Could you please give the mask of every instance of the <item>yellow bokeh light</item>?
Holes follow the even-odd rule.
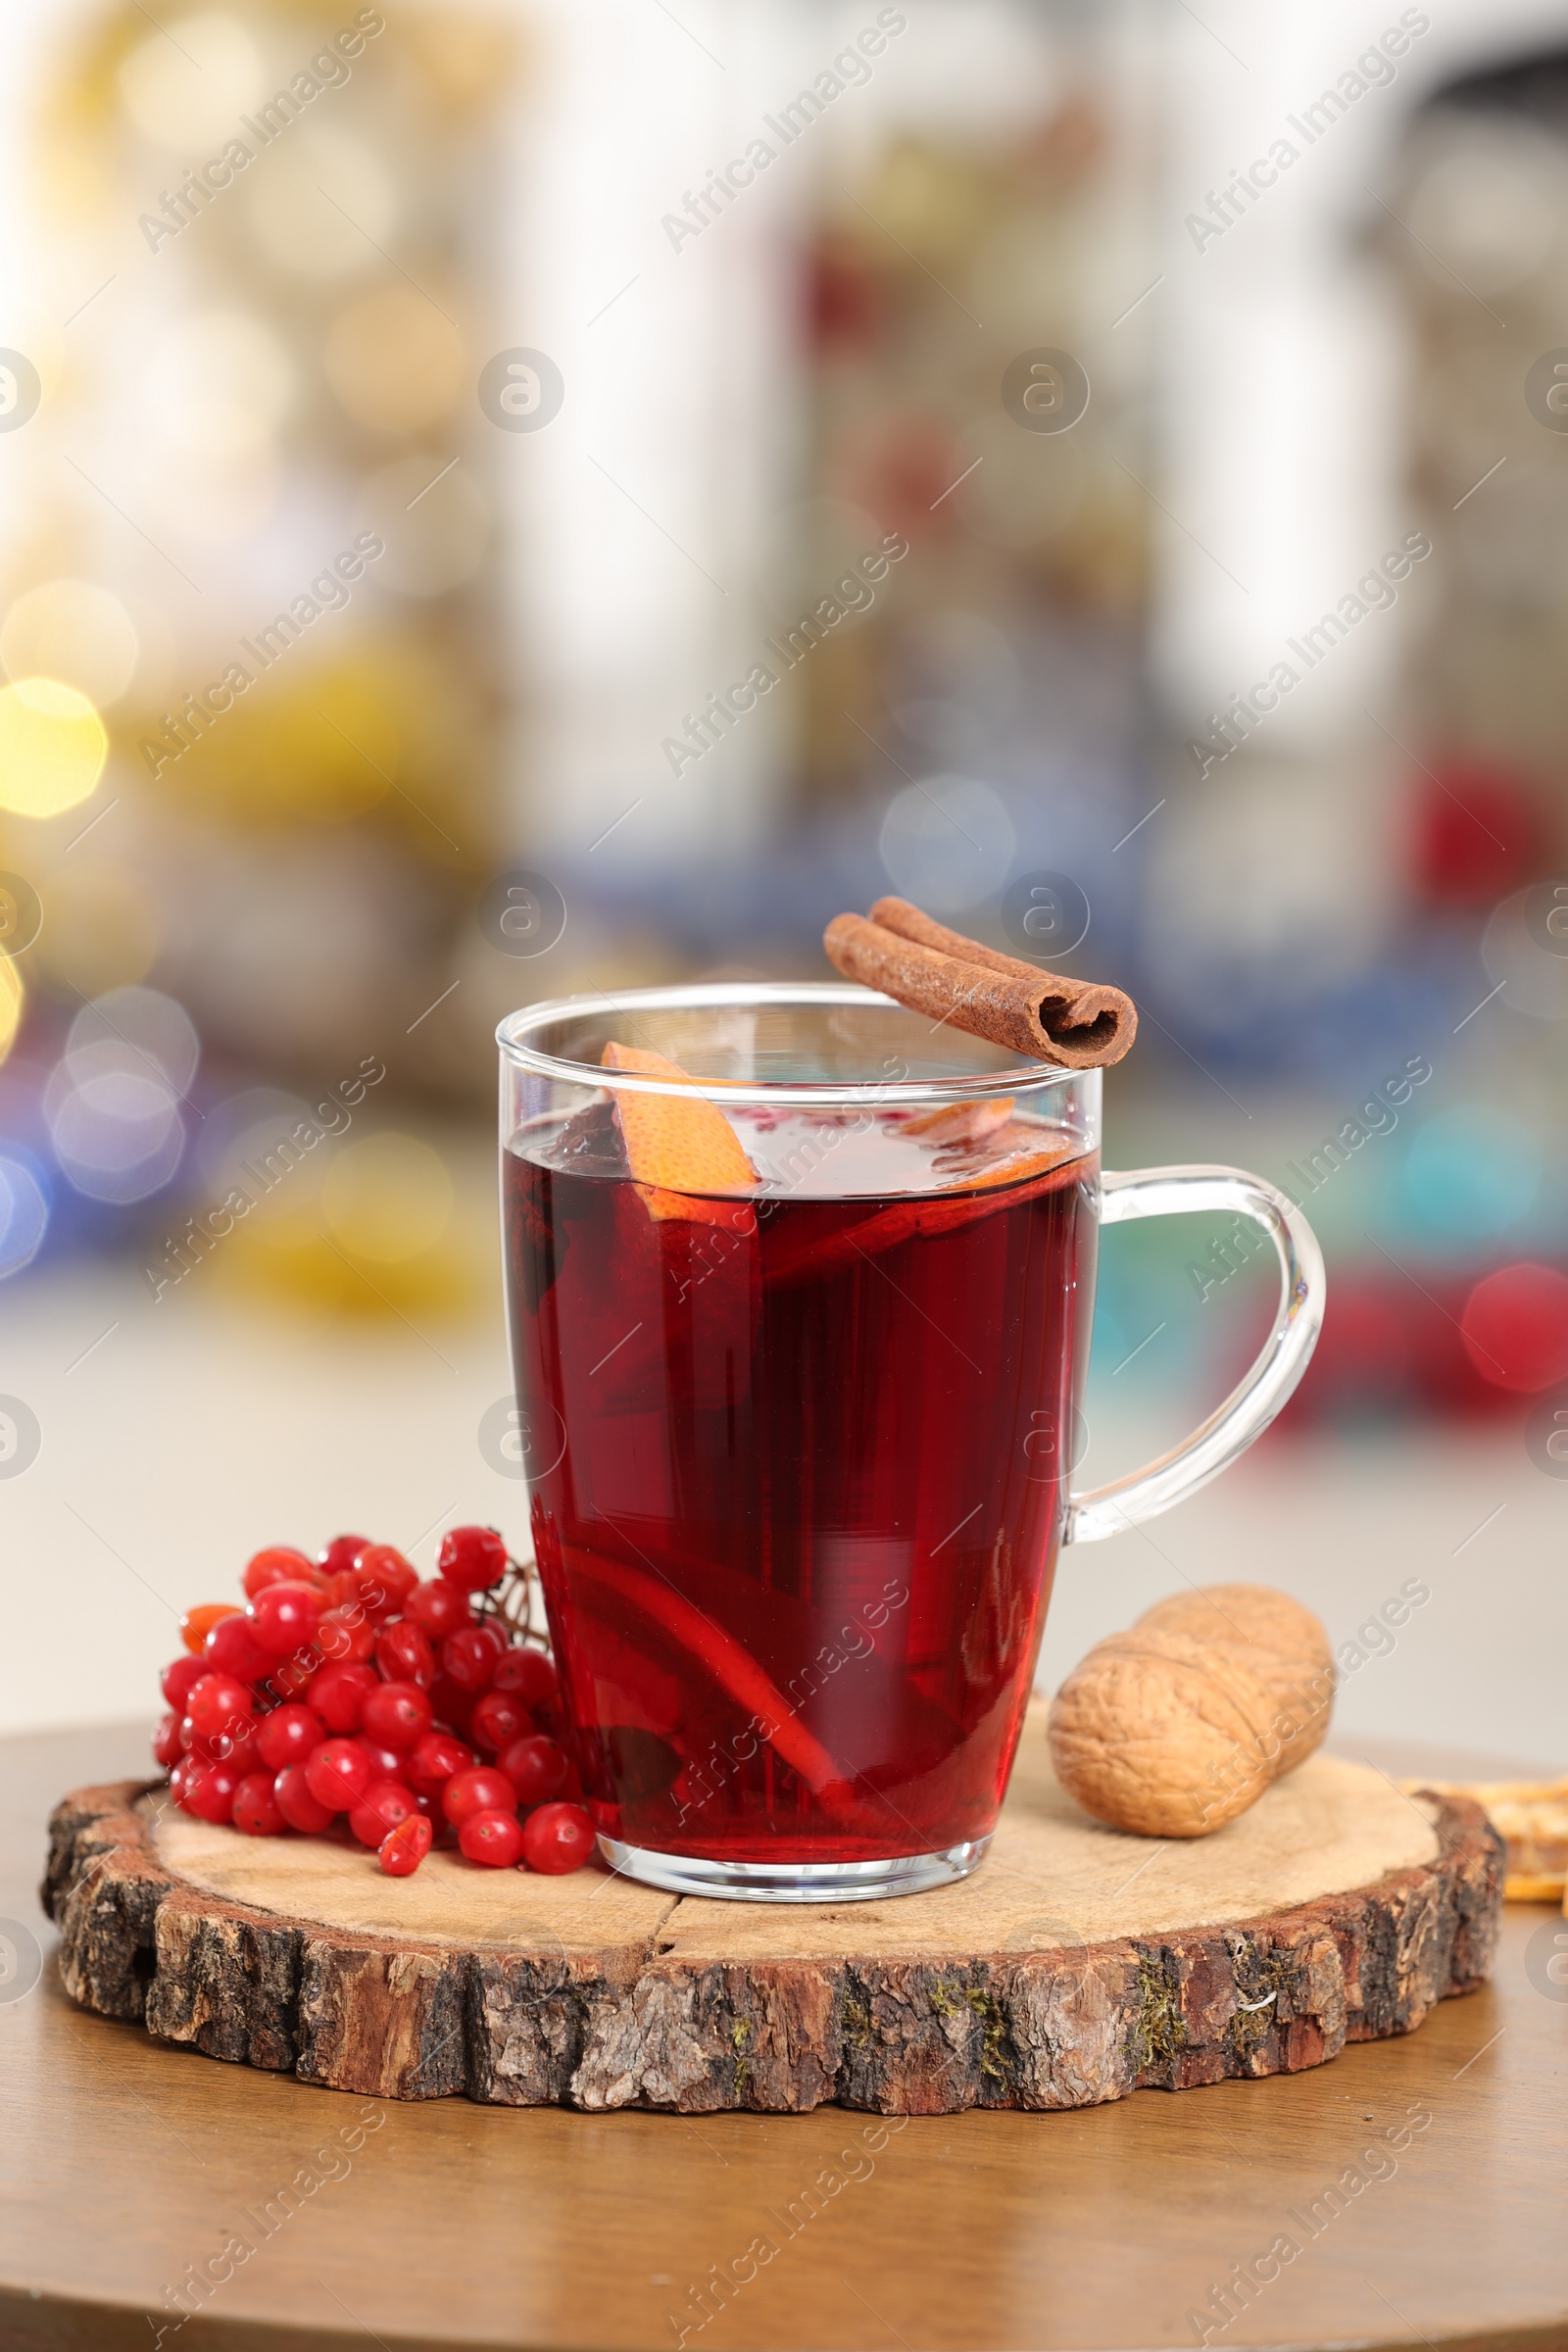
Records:
[[[123,60],[119,73],[120,94],[132,121],[146,138],[175,153],[185,153],[220,140],[237,128],[236,116],[265,93],[264,65],[246,28],[226,14],[207,10],[168,25],[167,20]]]
[[[23,984],[15,964],[8,956],[0,955],[0,1061],[4,1061],[12,1049],[20,1024],[24,999]]]
[[[102,775],[108,753],[108,735],[96,707],[84,694],[57,679],[35,675],[0,689],[0,807],[25,816],[48,817],[72,808],[91,794]]]
[[[360,1258],[389,1264],[412,1258],[439,1242],[449,1220],[453,1199],[451,1181],[439,1153],[416,1138],[389,1130],[343,1147],[331,1163],[322,1190],[322,1207],[331,1236],[346,1250]]]

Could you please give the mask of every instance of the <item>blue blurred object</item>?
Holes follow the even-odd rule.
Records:
[[[1515,1226],[1535,1205],[1540,1186],[1541,1152],[1536,1137],[1519,1121],[1494,1106],[1466,1102],[1432,1117],[1411,1140],[1405,1162],[1404,1183],[1407,1209],[1417,1223],[1441,1235],[1470,1243],[1483,1242]]]
[[[14,1146],[0,1156],[0,1281],[16,1273],[31,1263],[42,1247],[49,1225],[51,1204],[47,1176],[39,1163]]]

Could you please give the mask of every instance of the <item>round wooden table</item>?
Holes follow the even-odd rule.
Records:
[[[1321,2070],[1055,2114],[983,2113],[905,2121],[827,2107],[804,2116],[606,2114],[372,2101],[151,2044],[142,2031],[76,2012],[57,1987],[49,1931],[33,1898],[49,1806],[65,1788],[141,1770],[141,1742],[122,1730],[0,1742],[0,1913],[42,1946],[43,1972],[0,1978],[0,2342],[10,2351],[166,2346],[452,2352],[454,2347],[822,2347],[824,2352],[1045,2347],[1130,2352],[1176,2346],[1485,2346],[1502,2352],[1568,2347],[1568,1996],[1545,1973],[1552,1912],[1510,1906],[1493,1984],[1443,2004],[1414,2035],[1352,2047]]]

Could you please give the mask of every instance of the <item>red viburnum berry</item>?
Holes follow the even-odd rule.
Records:
[[[416,1811],[391,1831],[377,1849],[381,1869],[389,1875],[406,1876],[416,1870],[431,1848],[433,1832],[430,1820]]]
[[[529,1869],[547,1875],[564,1875],[586,1864],[594,1849],[597,1837],[588,1814],[579,1806],[565,1802],[546,1803],[530,1813],[523,1826],[522,1840],[523,1857]]]
[[[450,1530],[442,1539],[438,1558],[439,1575],[465,1592],[481,1591],[500,1583],[510,1563],[505,1543],[496,1530],[479,1526],[464,1526]]]
[[[513,1812],[496,1809],[482,1809],[465,1819],[459,1830],[459,1846],[468,1860],[494,1867],[512,1867],[517,1863],[523,1852],[523,1829]]]

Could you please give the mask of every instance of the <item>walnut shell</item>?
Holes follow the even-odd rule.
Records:
[[[1060,1687],[1050,1710],[1048,1737],[1056,1777],[1088,1813],[1117,1829],[1159,1838],[1196,1838],[1223,1825],[1253,1803],[1274,1777],[1263,1740],[1274,1708],[1267,1689],[1234,1655],[1174,1631],[1145,1631],[1142,1625],[1099,1642]]]
[[[1236,1656],[1268,1689],[1273,1704],[1267,1739],[1279,1740],[1281,1750],[1274,1777],[1298,1767],[1320,1745],[1329,1728],[1336,1675],[1332,1649],[1324,1624],[1303,1604],[1273,1589],[1250,1584],[1226,1584],[1189,1590],[1158,1601],[1137,1621],[1141,1629],[1179,1631]]]

